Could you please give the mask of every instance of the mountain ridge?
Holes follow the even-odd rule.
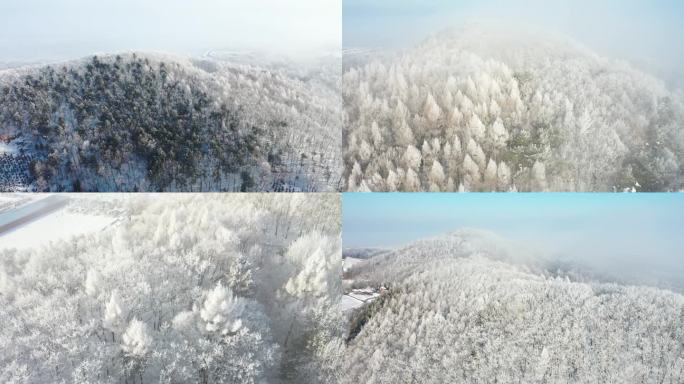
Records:
[[[55,170],[61,174],[54,180],[51,174],[38,186],[39,174],[32,163],[30,173],[35,182],[22,187],[29,190],[107,190],[122,191],[145,190],[303,190],[324,191],[337,189],[339,147],[334,129],[336,119],[340,118],[335,98],[329,67],[322,67],[309,78],[297,79],[276,68],[268,69],[253,65],[198,59],[163,53],[130,53],[93,56],[60,64],[16,69],[0,72],[3,106],[0,110],[0,125],[4,134],[19,143],[41,163],[52,153],[59,157],[61,135],[101,127],[108,121],[113,124],[117,135],[137,125],[135,136],[128,139],[134,150],[124,154],[123,165],[137,172],[121,175],[130,181],[103,183],[80,161],[70,169]],[[152,145],[165,152],[189,151],[186,157],[202,157],[189,173],[169,176],[165,182],[156,179],[160,170],[154,170],[146,151],[134,148],[149,145],[139,141],[141,134],[154,139]],[[161,129],[168,132],[199,137],[206,142],[191,149],[192,140],[184,139],[159,144]],[[211,177],[204,175],[215,171],[215,165],[225,156],[231,157],[223,168]],[[231,136],[235,138],[216,144],[213,155],[209,153],[208,142]],[[93,133],[88,140],[98,152],[104,148],[92,141],[101,139],[101,134]],[[108,164],[104,167],[117,174],[120,164]],[[66,152],[77,153],[84,149],[71,146]],[[46,151],[36,153],[35,145],[48,147]],[[188,158],[173,160],[188,164]],[[121,109],[125,103],[132,104],[125,110]],[[240,145],[240,136],[248,140]]]
[[[386,286],[388,291],[375,302],[356,315],[354,335],[348,342],[340,368],[344,373],[342,383],[366,382],[371,383],[400,382],[415,380],[426,383],[497,382],[608,382],[641,383],[655,380],[665,383],[679,383],[684,375],[684,327],[684,295],[654,287],[579,280],[564,274],[541,273],[533,268],[494,257],[478,249],[477,241],[488,237],[487,232],[457,231],[400,248],[390,256],[381,256],[353,266],[349,277],[360,287]],[[441,248],[443,253],[428,255],[429,251]],[[454,249],[442,249],[447,243],[459,247]]]

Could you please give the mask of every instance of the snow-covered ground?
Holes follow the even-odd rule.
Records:
[[[96,215],[71,211],[66,204],[58,209],[45,215],[39,217],[4,233],[0,233],[0,250],[7,249],[23,249],[36,248],[47,245],[54,241],[65,240],[81,235],[102,230],[116,221],[116,216]],[[0,204],[6,200],[10,201],[13,197],[26,195],[0,195]],[[15,207],[4,214],[11,214],[19,208],[27,205],[23,204],[19,207]],[[29,203],[41,199],[32,199]]]
[[[343,267],[346,272],[348,270],[356,264],[365,260],[356,258],[349,257],[347,257],[343,259]]]
[[[340,307],[343,312],[348,312],[372,302],[380,296],[380,292],[371,287],[367,287],[362,289],[355,289],[350,292],[343,295],[342,301],[340,303]]]
[[[344,294],[340,303],[340,308],[343,312],[348,313],[371,302],[381,295],[375,288],[368,287],[360,289],[353,289]],[[346,275],[349,270],[355,265],[367,260],[350,257],[345,257],[343,260],[343,273]],[[351,287],[354,283],[353,279],[349,279],[345,278],[343,281],[344,285]]]
[[[344,295],[340,303],[340,307],[342,311],[346,313],[347,312],[351,311],[364,305],[364,302],[361,301],[348,295]]]
[[[13,155],[18,153],[18,149],[17,146],[12,144],[13,143],[8,143],[0,141],[0,154],[11,154]]]
[[[14,209],[18,208],[33,201],[40,199],[44,197],[44,195],[38,194],[31,194],[9,193],[0,194],[0,213]]]

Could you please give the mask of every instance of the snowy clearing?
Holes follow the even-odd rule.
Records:
[[[56,210],[0,235],[0,249],[23,249],[36,248],[48,245],[52,242],[60,240],[67,240],[76,236],[99,231],[115,222],[116,218],[112,216],[94,215],[73,212],[67,209],[67,206],[63,206]]]
[[[355,265],[359,263],[364,261],[365,260],[355,258],[347,257],[343,259],[343,267],[345,271],[351,268]]]
[[[364,305],[364,302],[348,295],[344,295],[340,303],[340,309],[344,312],[348,312],[360,307]]]

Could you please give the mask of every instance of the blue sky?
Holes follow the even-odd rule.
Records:
[[[684,34],[684,1],[673,0],[452,0],[343,0],[343,45],[352,47],[363,46],[390,48],[399,48],[415,44],[428,35],[446,27],[469,21],[482,21],[518,24],[565,34],[585,44],[602,54],[631,61],[664,77],[680,80],[684,63],[684,52],[681,48],[681,38]]]
[[[602,270],[615,267],[616,260],[625,269],[637,273],[668,276],[684,283],[684,194],[592,194],[570,193],[501,194],[473,193],[469,194],[431,193],[344,193],[343,198],[343,243],[345,247],[367,247],[404,245],[418,239],[437,235],[462,228],[473,228],[490,230],[504,237]]]
[[[603,238],[622,238],[629,233],[644,233],[664,242],[684,244],[684,236],[679,236],[684,228],[684,194],[594,194],[572,193],[497,194],[481,193],[474,194],[390,193],[366,194],[344,193],[343,198],[343,234],[345,246],[376,246],[404,244],[420,238],[464,227],[483,228],[514,236],[527,233],[543,236],[555,232],[585,232],[584,236],[599,235]]]
[[[69,59],[100,52],[147,50],[187,54],[200,54],[209,49],[229,49],[275,51],[286,54],[314,50],[339,48],[341,41],[341,0],[127,0],[0,0],[0,61]]]

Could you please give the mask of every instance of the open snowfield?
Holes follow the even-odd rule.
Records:
[[[20,194],[6,193],[4,194],[0,194],[0,214],[7,211],[17,208],[43,197],[43,195],[37,194]]]
[[[343,259],[343,268],[346,270],[359,263],[364,261],[365,260],[349,257],[347,257]]]
[[[340,309],[344,312],[348,312],[360,307],[364,305],[364,302],[349,295],[344,295],[340,303]]]
[[[368,304],[380,296],[379,292],[371,287],[367,287],[359,289],[354,289],[350,288],[354,285],[354,280],[346,276],[354,266],[356,266],[368,260],[351,257],[345,257],[343,260],[343,286],[347,287],[343,296],[339,304],[339,307],[344,313],[349,314],[355,310]]]
[[[95,215],[73,212],[66,207],[63,207],[58,210],[48,214],[10,231],[0,234],[0,250],[7,249],[23,249],[38,248],[59,240],[66,240],[78,236],[99,231],[107,227],[115,222],[116,218],[112,216]]]

